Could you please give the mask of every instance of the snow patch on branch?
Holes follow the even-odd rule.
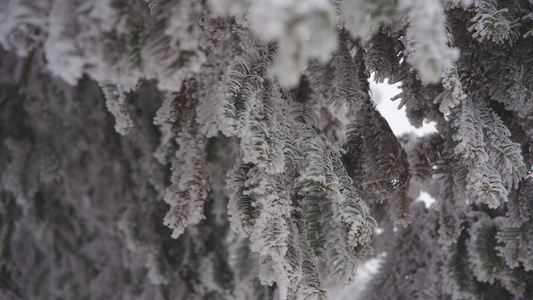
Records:
[[[405,10],[409,24],[406,33],[406,37],[407,61],[418,70],[421,80],[426,83],[437,83],[441,78],[441,74],[448,68],[452,67],[452,63],[458,58],[459,54],[458,50],[449,46],[449,40],[447,36],[446,21],[446,16],[441,1],[437,0],[400,0],[398,6],[399,10]]]

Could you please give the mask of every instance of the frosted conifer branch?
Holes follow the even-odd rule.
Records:
[[[507,265],[512,268],[518,267],[520,264],[520,262],[527,262],[528,258],[527,255],[529,254],[523,249],[527,247],[527,245],[524,245],[524,240],[528,241],[528,238],[525,238],[529,232],[521,228],[507,227],[509,228],[502,228],[502,230],[497,233],[498,242],[504,246],[497,246],[495,250],[498,250],[500,256],[504,258]]]
[[[387,245],[387,255],[380,256],[380,264],[379,268],[389,276],[374,277],[368,282],[367,287],[363,293],[363,298],[372,300],[389,299],[393,299],[400,294],[405,294],[414,297],[421,297],[431,299],[432,296],[439,296],[438,292],[442,287],[442,277],[434,277],[432,271],[439,272],[438,265],[442,264],[443,254],[439,248],[432,248],[431,245],[437,243],[435,239],[437,236],[435,227],[427,228],[427,224],[433,224],[438,219],[435,211],[425,209],[423,203],[418,202],[412,204],[412,209],[416,218],[413,218],[413,223],[407,227],[399,227],[393,236],[396,237]],[[422,266],[419,263],[421,257],[429,258],[430,265]],[[420,247],[419,251],[412,251],[411,244],[414,244]],[[380,237],[390,239],[392,236],[387,235]],[[408,284],[397,284],[401,282],[410,283]],[[379,235],[375,239],[380,239]],[[399,259],[401,257],[406,259]]]
[[[304,239],[301,239],[302,247],[301,245],[302,253],[302,273],[300,281],[297,286],[295,291],[293,293],[293,299],[304,299],[313,298],[318,300],[327,299],[326,293],[322,288],[322,281],[318,273],[318,270],[314,263],[313,256],[311,251],[308,245],[302,244],[305,243]]]
[[[503,266],[495,248],[496,244],[496,234],[498,230],[495,224],[489,219],[483,218],[471,226],[471,232],[477,233],[468,241],[468,246],[470,250],[468,260],[472,264],[474,273],[478,281],[487,282],[492,283],[503,270]]]
[[[361,90],[358,77],[356,66],[346,43],[346,34],[341,33],[339,36],[339,44],[337,50],[328,64],[324,65],[317,61],[312,62],[308,71],[310,80],[316,93],[323,96],[327,100],[336,105],[349,105],[352,112],[358,111],[367,94]]]
[[[445,91],[435,98],[434,103],[440,103],[439,109],[442,113],[447,114],[451,108],[453,108],[459,104],[463,100],[467,98],[467,95],[463,92],[462,87],[459,76],[455,67],[452,67],[445,70],[442,75],[442,83]]]
[[[158,161],[159,163],[164,164],[168,163],[169,158],[168,158],[171,146],[172,139],[174,138],[173,128],[173,124],[177,123],[176,117],[177,117],[173,109],[173,104],[174,98],[172,93],[167,93],[163,101],[154,118],[153,124],[158,126],[161,133],[161,138],[160,143],[158,147],[154,152],[154,156]]]
[[[265,81],[264,90],[257,95],[260,101],[256,104],[251,113],[250,120],[248,127],[248,133],[241,138],[241,148],[243,151],[243,161],[253,163],[264,170],[268,173],[274,174],[283,172],[285,163],[284,144],[282,137],[283,132],[279,131],[278,122],[283,122],[282,114],[280,105],[281,95],[275,92],[276,87],[267,78]]]
[[[396,16],[396,6],[393,0],[379,0],[375,1],[369,0],[358,1],[352,0],[344,0],[340,6],[342,13],[342,19],[346,27],[352,34],[355,38],[360,38],[364,41],[373,33],[377,30],[381,21],[392,19]]]
[[[205,61],[205,55],[197,49],[200,37],[200,30],[198,22],[202,8],[200,4],[192,0],[188,0],[178,6],[165,7],[159,6],[154,10],[154,24],[150,36],[143,50],[145,59],[147,63],[147,75],[159,79],[158,86],[164,90],[178,91],[180,88],[179,84],[190,75],[199,72],[200,67]]]
[[[426,83],[433,83],[439,81],[443,72],[457,59],[459,54],[457,50],[449,47],[446,26],[446,17],[444,13],[444,9],[440,1],[436,0],[401,0],[398,5],[398,9],[407,11],[407,17],[409,25],[406,31],[406,36],[405,40],[408,62],[415,67],[420,75],[420,79]]]
[[[200,37],[200,45],[205,49],[209,49],[216,52],[221,50],[225,41],[231,37],[230,29],[230,25],[231,21],[229,18],[217,17],[215,18],[210,18],[205,22],[204,29]]]
[[[519,182],[526,177],[526,169],[519,144],[515,143],[510,139],[511,135],[510,131],[503,123],[500,118],[487,108],[483,107],[479,110],[484,120],[484,129],[487,142],[487,146],[490,152],[489,153],[490,162],[498,172],[506,189],[509,190],[518,188]]]
[[[215,113],[212,115],[216,120],[217,127],[227,136],[233,136],[242,137],[250,124],[251,112],[258,101],[257,97],[263,87],[263,82],[268,68],[271,64],[273,59],[273,48],[258,45],[252,40],[246,39],[242,46],[244,52],[242,56],[236,58],[226,69],[222,77],[222,81],[217,84],[217,92],[216,96],[222,98],[215,105]],[[211,102],[208,107],[202,108],[206,110],[213,109]]]
[[[278,1],[259,0],[253,1],[240,1],[226,0],[222,1],[212,1],[212,6],[218,14],[229,14],[235,16],[237,21],[248,26],[265,42],[277,42],[278,50],[274,64],[269,71],[271,75],[279,79],[280,84],[284,86],[295,86],[298,82],[301,72],[305,70],[308,59],[315,58],[325,62],[329,58],[336,45],[335,34],[335,18],[333,5],[328,0]]]
[[[497,1],[493,0],[478,0],[474,2],[476,14],[472,19],[473,25],[467,29],[473,32],[473,37],[478,39],[479,41],[490,40],[496,43],[502,43],[506,40],[515,37],[512,31],[513,23],[509,18],[509,8],[500,8]]]
[[[439,242],[445,245],[450,245],[456,242],[460,234],[462,229],[460,225],[460,219],[457,214],[459,210],[454,203],[449,203],[456,199],[447,199],[446,203],[442,203],[439,213]],[[452,197],[456,197],[453,194]]]
[[[283,286],[287,287],[287,275],[283,270],[282,266],[286,265],[285,258],[289,244],[290,230],[287,221],[290,214],[291,207],[283,178],[278,175],[268,174],[261,168],[253,164],[244,164],[238,163],[228,174],[228,189],[232,191],[228,204],[228,213],[233,230],[243,234],[251,240],[251,249],[265,258],[264,263],[272,267],[271,276],[267,275],[262,270],[260,277],[263,282],[268,283],[274,281]]]
[[[209,191],[208,173],[205,163],[203,138],[199,133],[199,127],[196,121],[196,108],[198,96],[197,84],[193,79],[186,82],[181,91],[172,95],[173,99],[173,111],[177,114],[175,118],[176,122],[173,129],[177,132],[176,142],[179,147],[173,160],[172,168],[171,185],[166,189],[164,199],[171,207],[164,219],[164,224],[173,229],[172,238],[178,238],[189,224],[196,224],[205,218],[203,212],[204,202]]]
[[[533,269],[532,259],[529,257],[532,241],[531,234],[533,231],[532,221],[529,216],[533,209],[533,204],[531,200],[533,193],[531,186],[531,179],[530,178],[520,183],[519,188],[510,193],[507,205],[508,210],[505,218],[499,218],[497,224],[500,229],[497,234],[497,239],[500,244],[496,248],[499,254],[505,261],[508,267],[515,268],[523,264],[526,270]]]
[[[465,195],[473,199],[480,200],[488,204],[490,208],[495,208],[500,204],[500,200],[507,201],[507,191],[505,184],[492,163],[489,156],[494,155],[491,150],[487,150],[487,141],[485,140],[484,123],[486,117],[490,119],[491,113],[487,114],[480,111],[476,111],[473,107],[473,101],[469,99],[463,102],[460,109],[453,118],[452,125],[456,130],[452,138],[458,142],[454,148],[454,152],[459,157],[460,170],[457,171],[456,182],[462,190]],[[503,167],[500,163],[499,167]]]
[[[523,297],[526,289],[522,271],[518,269],[513,270],[516,266],[516,259],[520,258],[526,261],[523,257],[525,253],[520,253],[525,247],[519,244],[530,239],[526,236],[530,234],[526,228],[521,229],[506,228],[502,217],[491,220],[486,216],[484,216],[472,226],[472,232],[478,233],[470,240],[469,251],[469,260],[472,264],[474,273],[478,281],[487,282],[491,283],[495,280],[499,280],[514,296],[519,298]],[[497,242],[504,242],[504,247],[497,245]],[[502,259],[501,254],[505,255]]]
[[[400,144],[385,120],[375,109],[372,104],[366,103],[363,107],[358,116],[349,133],[349,139],[357,140],[356,135],[362,138],[362,152],[363,189],[365,192],[365,198],[373,199],[378,202],[381,202],[388,198],[395,189],[399,187],[405,188],[405,184],[409,182],[410,175],[407,157]]]
[[[509,197],[510,201],[506,204],[508,209],[507,214],[508,221],[510,226],[516,228],[520,227],[530,220],[529,214],[533,211],[533,201],[530,201],[533,194],[533,189],[531,176],[525,180],[520,183],[517,189],[510,193]]]
[[[525,298],[532,289],[533,251],[531,168],[533,164],[532,89],[533,78],[531,1],[478,0],[471,9],[469,0],[381,0],[377,1],[321,0],[231,0],[209,1],[179,0],[0,0],[0,44],[9,51],[0,50],[0,220],[2,299],[98,298],[157,299],[164,298],[263,299],[323,298],[329,282],[350,283],[361,260],[370,258],[371,244],[382,264],[365,298],[377,300],[403,298],[446,299]],[[409,120],[416,126],[435,120],[437,134],[421,137],[414,134],[400,138],[409,142],[403,147],[370,101],[368,78],[374,72],[377,82],[401,83],[400,106],[405,106]],[[422,191],[428,192],[436,201],[428,210],[421,202],[410,203]],[[114,116],[117,130],[128,135],[110,133],[105,104]],[[169,240],[168,229],[159,224],[163,221],[180,241]],[[163,196],[170,206],[155,200]]]
[[[474,274],[472,272],[468,267],[469,263],[467,256],[467,249],[465,245],[466,241],[465,240],[464,234],[459,236],[458,241],[454,244],[452,244],[446,254],[443,269],[444,285],[449,294],[458,299],[475,299],[476,290]]]
[[[278,41],[278,50],[274,64],[270,71],[272,75],[278,78],[280,83],[285,86],[293,86],[297,84],[301,73],[305,69],[308,59],[315,58],[323,62],[329,58],[336,45],[335,32],[335,20],[333,7],[328,0],[296,0],[282,1],[258,0],[251,3],[249,20],[251,27],[257,34],[261,38],[268,42],[273,41]]]
[[[502,55],[507,55],[505,64],[499,64],[491,62],[486,65],[490,80],[489,90],[492,98],[493,99],[504,104],[506,109],[516,111],[520,117],[526,117],[533,109],[533,101],[531,101],[533,94],[533,88],[531,88],[533,81],[533,75],[528,70],[532,69],[533,65],[522,56],[507,51]],[[494,78],[489,75],[495,74]],[[516,42],[521,44],[521,41]]]
[[[250,239],[251,249],[261,255],[262,261],[259,277],[263,284],[271,285],[275,281],[280,287],[280,297],[286,298],[290,283],[290,274],[295,272],[291,268],[299,268],[299,260],[293,261],[296,265],[289,264],[291,252],[289,241],[291,237],[290,224],[286,224],[291,208],[287,193],[284,189],[283,179],[279,176],[267,174],[260,168],[251,164],[237,164],[228,174],[228,188],[231,192],[228,204],[228,213],[233,230],[244,235]]]
[[[115,118],[115,131],[123,135],[128,134],[132,127],[133,127],[133,123],[127,111],[125,100],[125,91],[120,87],[110,82],[101,82],[100,86],[105,96],[106,100],[106,106],[108,110]]]
[[[312,129],[304,127],[302,132],[306,133],[297,140],[297,149],[303,153],[304,157],[302,168],[296,184],[299,195],[303,196],[303,202],[307,215],[306,222],[309,226],[307,236],[316,255],[325,259],[329,266],[331,275],[345,283],[350,282],[353,278],[356,267],[356,263],[365,252],[366,244],[375,225],[375,221],[370,217],[367,205],[360,199],[344,169],[340,163],[339,154],[334,151],[332,145],[314,133]],[[304,126],[304,124],[295,123],[300,126]],[[352,251],[355,247],[358,251]]]
[[[367,54],[364,57],[368,71],[375,72],[374,79],[375,77],[376,82],[384,82],[386,78],[389,83],[395,83],[401,80],[401,66],[400,64],[401,54],[405,48],[402,42],[396,38],[402,33],[394,27],[382,25],[380,26],[378,31],[371,36],[364,46]]]
[[[416,144],[412,148],[407,151],[411,168],[413,172],[413,176],[422,182],[429,181],[437,170],[439,165],[446,159],[444,151],[445,143],[445,138],[440,134],[430,134],[422,137],[418,139]]]
[[[228,202],[228,213],[231,225],[233,230],[238,233],[246,236],[250,235],[261,208],[254,197],[247,191],[254,187],[246,183],[248,175],[248,173],[253,166],[253,164],[236,164],[233,169],[228,172],[227,189],[231,191],[230,198]]]

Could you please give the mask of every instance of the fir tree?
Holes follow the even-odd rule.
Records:
[[[533,293],[533,55],[533,2],[526,0],[283,0],[145,0],[2,0],[0,10],[0,299],[326,299],[332,289],[353,282],[359,266],[371,258],[380,258],[380,268],[367,285],[363,297],[373,299],[528,299]],[[414,127],[433,120],[438,132],[425,136],[408,135],[397,138],[372,101],[369,85],[371,74],[376,81],[400,84],[397,99]],[[421,190],[437,199],[429,209],[415,199]]]

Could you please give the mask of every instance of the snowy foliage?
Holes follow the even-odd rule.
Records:
[[[509,139],[510,133],[498,117],[481,104],[474,105],[474,101],[468,100],[463,102],[461,109],[457,111],[457,115],[451,117],[452,121],[450,131],[455,132],[452,137],[457,143],[453,149],[457,157],[459,171],[456,178],[456,182],[466,197],[475,201],[480,200],[488,204],[490,208],[495,208],[500,204],[500,200],[507,201],[508,190],[518,187],[519,181],[525,178],[526,174],[525,168],[518,144],[514,143]]]
[[[171,100],[171,110],[174,114],[173,130],[178,133],[176,137],[176,143],[179,147],[172,161],[172,168],[171,185],[166,189],[164,200],[172,206],[164,219],[164,224],[173,229],[172,237],[176,238],[181,235],[189,224],[197,224],[204,218],[203,211],[203,205],[209,191],[208,174],[205,163],[203,137],[199,131],[199,126],[196,120],[196,107],[198,95],[198,84],[194,79],[184,83],[180,92],[167,95]]]
[[[453,108],[458,105],[468,97],[463,91],[462,86],[456,67],[452,67],[445,70],[442,77],[442,83],[444,90],[439,96],[435,98],[434,103],[440,103],[439,109],[443,114],[448,114],[451,108]]]
[[[378,29],[381,21],[384,21],[392,17],[396,14],[396,7],[393,0],[380,0],[376,1],[366,0],[362,1],[350,0],[341,1],[342,20],[347,29],[356,37],[360,37],[364,40],[367,38]]]
[[[433,83],[439,80],[443,71],[450,67],[457,58],[459,53],[456,49],[450,47],[447,34],[446,25],[446,19],[441,2],[437,0],[400,0],[398,9],[406,12],[408,25],[404,42],[409,53],[407,57],[408,61],[417,69],[421,80],[427,83]]]
[[[183,0],[0,0],[0,299],[327,299],[329,289],[355,282],[358,266],[367,259],[381,258],[380,268],[363,292],[366,299],[524,299],[533,294],[533,116],[533,3],[528,0],[379,0],[219,0],[205,1]],[[421,137],[411,134],[397,138],[373,101],[368,80],[372,76],[379,82],[397,83],[401,89],[395,97],[414,126],[435,121],[437,133]],[[423,190],[436,199],[430,208],[415,200]]]
[[[102,82],[100,85],[103,93],[106,99],[106,106],[109,112],[113,114],[116,123],[115,127],[115,131],[123,135],[128,133],[133,125],[126,108],[125,102],[125,98],[126,98],[124,89],[117,85],[110,82]]]
[[[491,0],[487,1],[475,1],[475,10],[476,14],[472,19],[473,24],[468,29],[473,32],[473,37],[474,37],[481,41],[485,40],[489,40],[496,43],[503,43],[505,40],[517,38],[513,35],[512,28],[516,25],[512,19],[512,11],[510,11],[508,7],[503,7],[505,2],[499,3],[495,0]]]

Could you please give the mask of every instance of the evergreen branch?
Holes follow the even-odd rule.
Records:
[[[468,248],[469,260],[473,267],[474,274],[478,281],[493,283],[495,279],[504,271],[503,264],[496,250],[497,242],[496,236],[498,231],[497,226],[489,218],[482,218],[472,226],[472,228],[468,231],[473,235],[467,245]]]
[[[351,148],[362,147],[362,163],[363,185],[364,197],[370,199],[380,202],[391,196],[392,192],[397,189],[408,189],[409,180],[411,176],[406,154],[402,149],[400,144],[385,120],[375,109],[370,103],[366,103],[362,108],[354,124],[348,134],[348,141],[354,141],[361,140],[361,146],[354,145],[350,145]]]
[[[326,100],[338,106],[348,104],[354,112],[359,110],[361,104],[367,96],[365,92],[361,90],[355,63],[349,52],[347,44],[347,34],[342,32],[339,35],[339,45],[337,50],[333,55],[331,60],[325,66],[316,61],[312,62],[308,71],[308,76],[316,93],[323,96]]]
[[[176,141],[179,147],[174,158],[172,168],[171,185],[166,189],[164,199],[171,207],[164,219],[164,224],[173,229],[172,237],[177,238],[181,235],[186,227],[191,224],[196,224],[205,218],[203,212],[204,201],[209,191],[209,176],[205,163],[203,138],[199,133],[199,127],[196,121],[196,108],[198,96],[197,83],[195,80],[189,80],[183,85],[180,93],[174,93],[172,102],[173,110],[176,114],[174,128],[177,133]]]
[[[125,91],[119,86],[107,81],[100,83],[100,86],[104,95],[106,100],[105,104],[109,112],[112,113],[115,118],[115,131],[123,135],[127,135],[133,126],[133,123],[128,113],[126,106],[125,99],[126,101]]]

